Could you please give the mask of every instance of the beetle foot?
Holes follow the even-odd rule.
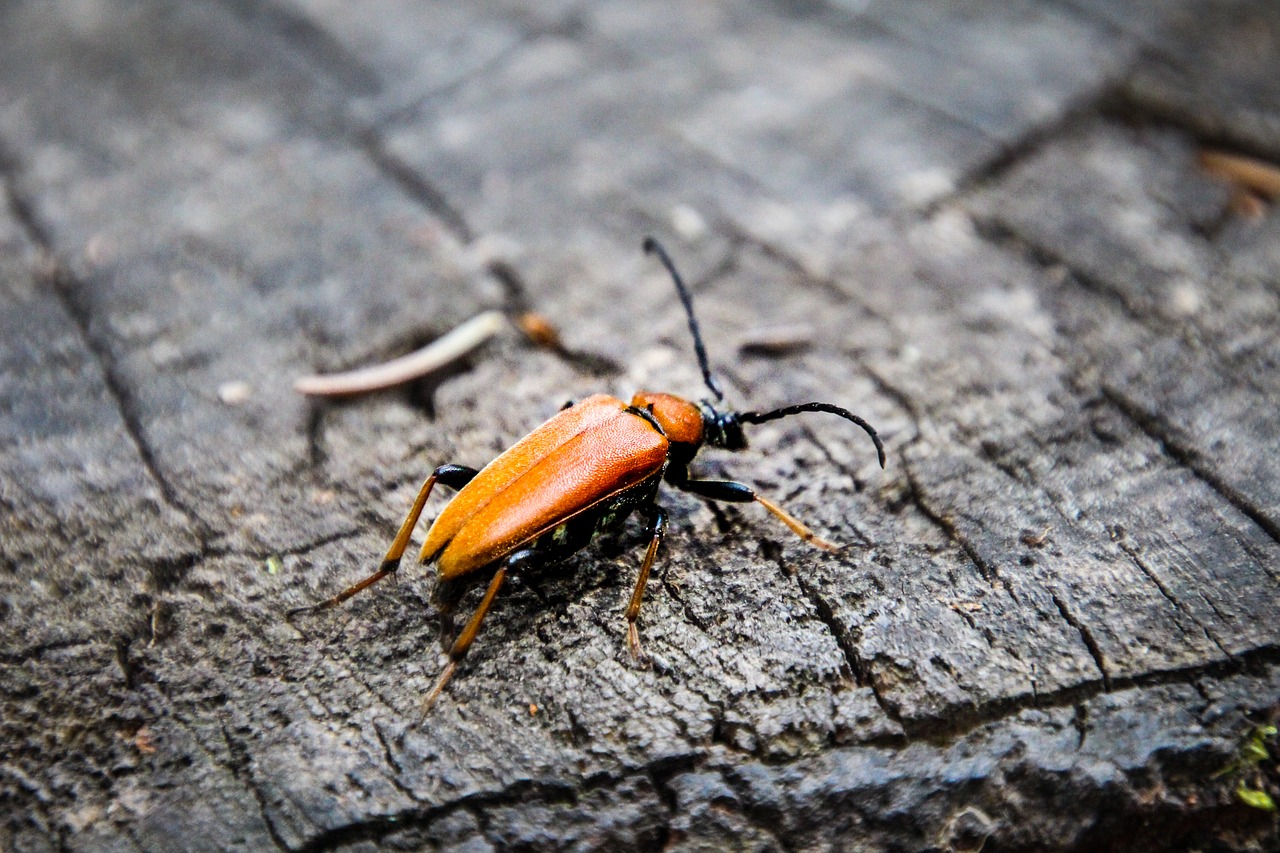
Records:
[[[812,545],[822,550],[830,552],[837,552],[843,550],[843,546],[830,542],[815,535],[807,541]]]
[[[638,631],[635,622],[628,622],[628,644],[633,662],[638,666],[644,668],[651,668],[652,662],[648,655],[644,653],[641,647]]]
[[[424,716],[429,713],[439,697],[445,686],[450,680],[456,670],[458,661],[454,659],[450,659],[441,673],[433,688],[424,701],[422,707],[422,713]]]
[[[293,608],[285,612],[284,616],[287,621],[291,621],[298,616],[306,614],[315,614],[334,607],[339,603],[335,599],[336,597],[316,603],[299,607]]]

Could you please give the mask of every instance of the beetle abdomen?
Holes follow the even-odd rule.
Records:
[[[439,579],[448,581],[486,566],[578,515],[660,472],[666,459],[667,441],[648,420],[626,411],[627,405],[618,399],[599,394],[561,412],[490,463],[454,499],[433,524],[421,553],[424,560],[437,559]]]

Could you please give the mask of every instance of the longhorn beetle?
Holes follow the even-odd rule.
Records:
[[[645,251],[656,255],[671,276],[687,317],[704,383],[716,400],[693,402],[665,393],[639,392],[627,403],[602,393],[568,406],[478,471],[462,465],[442,464],[426,479],[378,570],[324,602],[290,611],[288,616],[332,608],[396,572],[430,492],[438,482],[459,491],[432,524],[418,558],[422,564],[436,563],[438,577],[431,599],[448,615],[470,585],[488,578],[488,587],[480,603],[448,650],[448,661],[423,705],[429,711],[463,659],[507,576],[566,558],[586,546],[597,533],[617,527],[634,511],[648,519],[649,542],[625,616],[631,655],[641,660],[640,641],[636,623],[646,585],[668,518],[656,499],[660,482],[714,501],[758,502],[802,539],[822,549],[835,549],[793,516],[746,485],[734,481],[692,479],[687,468],[704,444],[735,451],[746,448],[743,424],[758,424],[805,412],[829,412],[859,425],[873,440],[882,469],[886,455],[876,431],[859,416],[829,403],[810,402],[761,413],[718,410],[724,395],[711,374],[689,291],[663,247],[652,236],[643,241]]]

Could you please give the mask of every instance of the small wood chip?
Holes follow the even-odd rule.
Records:
[[[156,747],[154,738],[149,728],[143,725],[135,734],[134,739],[134,744],[138,751],[144,754],[151,754],[156,752]]]
[[[253,392],[252,387],[246,382],[237,380],[222,383],[217,390],[217,394],[221,402],[229,406],[239,406],[249,400]]]
[[[527,312],[518,316],[515,320],[515,324],[535,345],[554,351],[563,351],[564,347],[558,331],[552,323],[544,316],[535,312]]]
[[[1041,533],[1037,534],[1026,533],[1021,537],[1021,541],[1029,547],[1038,548],[1045,544],[1053,528],[1051,526],[1045,528]]]
[[[1244,189],[1237,187],[1232,190],[1229,206],[1231,212],[1236,215],[1251,220],[1258,220],[1266,215],[1268,206],[1264,200],[1256,194]]]

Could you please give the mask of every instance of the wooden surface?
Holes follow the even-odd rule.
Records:
[[[1220,770],[1280,696],[1280,336],[1280,214],[1240,215],[1195,158],[1204,144],[1280,161],[1280,11],[1274,2],[1011,2],[497,3],[16,1],[0,5],[0,523],[0,849],[533,849],[1269,849],[1280,844],[1275,817],[1237,802]],[[891,455],[882,475],[864,434],[838,419],[815,414],[754,428],[747,454],[705,453],[699,471],[744,479],[847,548],[833,555],[805,547],[758,507],[710,507],[686,495],[666,495],[672,525],[640,620],[652,668],[631,664],[622,617],[643,548],[639,526],[503,593],[471,656],[427,720],[418,708],[439,667],[430,574],[417,569],[332,613],[288,624],[283,611],[329,594],[374,568],[425,475],[443,461],[479,466],[571,399],[650,388],[696,397],[703,392],[679,305],[659,265],[639,251],[646,233],[663,238],[694,286],[709,349],[733,403],[752,409],[817,398],[853,408],[879,428]],[[557,321],[570,352],[558,356],[506,336],[439,381],[339,405],[314,404],[290,391],[294,377],[398,356],[488,307],[538,310]],[[744,343],[798,324],[808,347],[762,356]]]

